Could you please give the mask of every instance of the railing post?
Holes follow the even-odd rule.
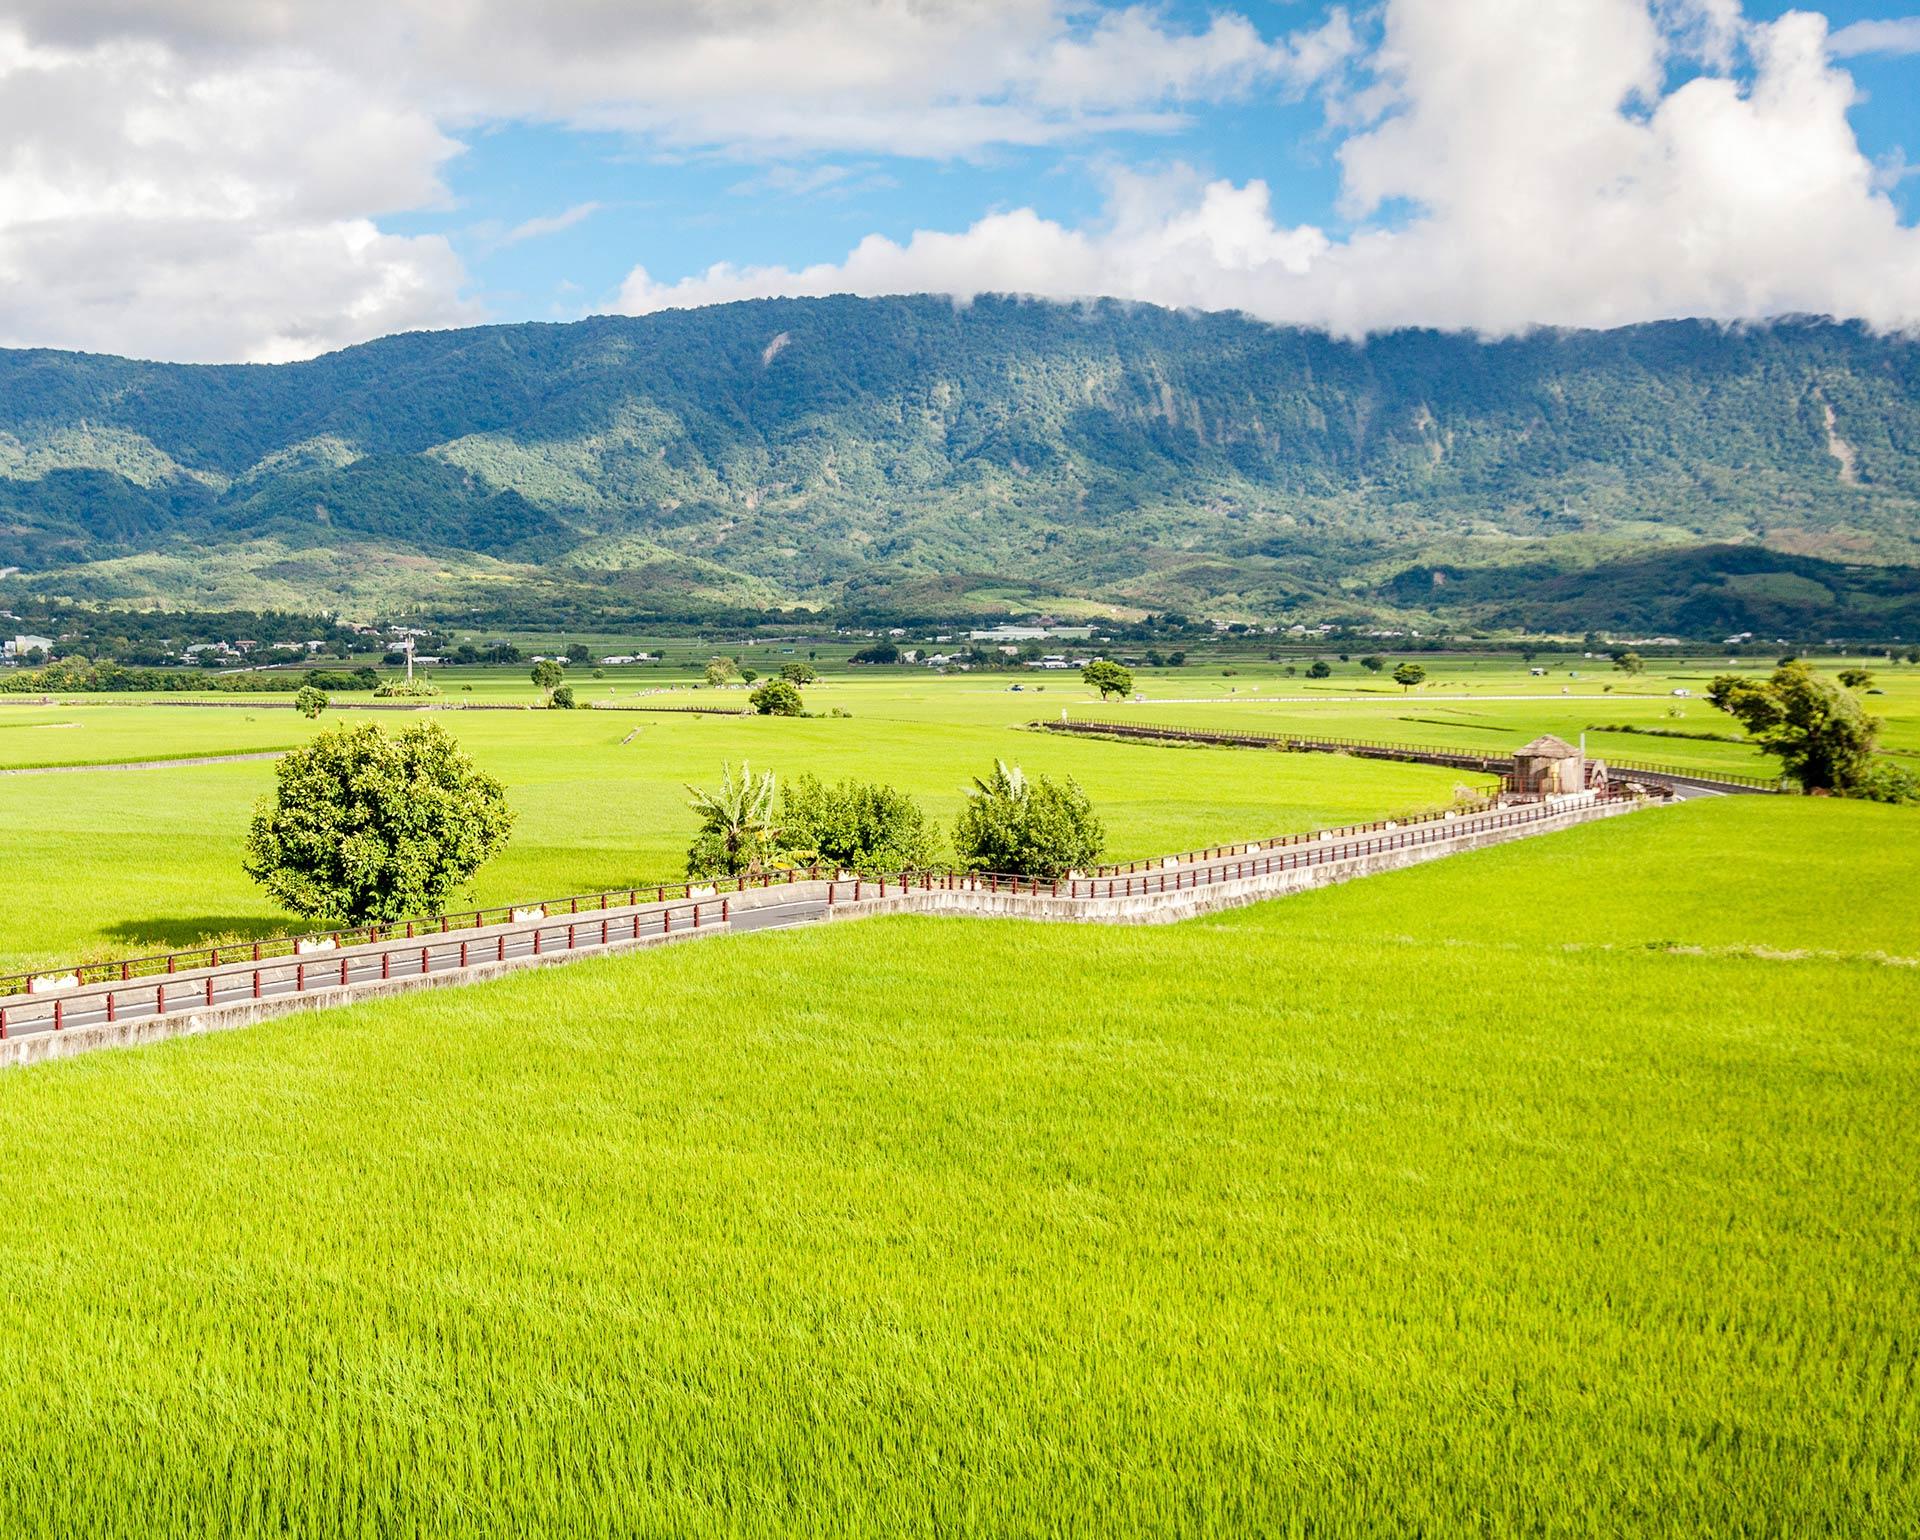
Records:
[[[306,967],[305,963],[297,963],[296,968],[296,992],[304,992],[306,987],[305,979]]]
[[[424,977],[429,971],[429,949],[424,947],[421,950],[421,973]]]
[[[693,905],[692,920],[692,928],[697,930],[700,926],[701,921],[700,916],[700,906],[698,902]]]
[[[382,951],[381,956],[381,979],[386,980],[391,977],[391,951]]]
[[[721,917],[723,924],[730,923],[730,917],[729,900],[723,896],[722,901],[722,906]]]
[[[63,1000],[56,998],[54,1005],[53,1025],[55,1031],[63,1030]]]
[[[262,997],[262,983],[260,970],[256,967],[252,973],[252,998],[257,1000]]]
[[[205,1005],[211,1007],[214,1003],[214,978],[210,973],[205,981]],[[344,984],[345,964],[343,959],[342,968],[343,982]]]

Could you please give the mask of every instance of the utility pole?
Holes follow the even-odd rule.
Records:
[[[406,656],[406,678],[410,683],[413,678],[413,666],[415,646],[415,638],[407,637],[404,642],[404,648]]]

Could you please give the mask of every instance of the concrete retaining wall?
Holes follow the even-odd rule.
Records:
[[[300,995],[264,998],[200,1009],[55,1031],[42,1031],[0,1040],[0,1069],[71,1056],[101,1048],[131,1046],[248,1026],[266,1019],[298,1012],[331,1009],[423,990],[467,985],[534,968],[559,965],[581,957],[606,955],[725,934],[725,927],[713,926],[614,940],[605,945],[478,963],[466,968],[325,988]]]

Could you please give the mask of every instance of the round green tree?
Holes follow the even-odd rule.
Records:
[[[800,692],[792,683],[784,679],[773,679],[753,690],[749,696],[749,703],[756,712],[763,715],[798,716],[803,712],[803,701]]]
[[[506,841],[514,819],[501,784],[476,768],[451,735],[434,723],[422,723],[393,736],[377,725],[332,728],[284,757],[276,767],[277,789],[257,806],[247,840],[246,872],[286,908],[302,916],[357,924],[388,921],[438,911]]]
[[[1330,677],[1332,670],[1331,666],[1325,658],[1316,658],[1307,670],[1307,677],[1314,679],[1324,679]]]
[[[551,709],[575,709],[576,699],[572,686],[563,684],[554,689],[549,696],[548,704]]]
[[[312,719],[319,717],[329,705],[329,698],[324,691],[312,686],[303,686],[294,696],[294,707],[302,716]]]
[[[1134,677],[1130,670],[1118,663],[1105,659],[1100,659],[1087,664],[1082,670],[1083,681],[1097,690],[1103,700],[1113,695],[1123,699],[1133,692]]]
[[[550,701],[553,693],[565,681],[565,668],[558,662],[552,659],[543,659],[534,664],[530,672],[530,677],[533,684],[544,692]]]
[[[784,664],[779,671],[781,678],[798,687],[812,684],[818,679],[817,671],[811,664],[795,661]]]
[[[1401,664],[1394,669],[1391,678],[1406,691],[1424,681],[1426,677],[1426,671],[1422,665],[1411,662]]]

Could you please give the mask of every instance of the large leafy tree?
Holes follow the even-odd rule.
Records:
[[[1405,662],[1394,668],[1391,678],[1406,691],[1424,681],[1426,677],[1426,671],[1421,664],[1410,662]]]
[[[1104,658],[1088,663],[1082,670],[1082,680],[1097,690],[1103,701],[1111,695],[1124,699],[1133,692],[1134,677],[1131,671],[1119,663]]]
[[[1104,848],[1105,829],[1081,787],[1071,778],[1059,784],[1044,776],[1028,777],[1017,767],[998,760],[991,776],[977,779],[956,824],[953,843],[962,867],[975,871],[994,871],[1054,879],[1095,862]]]
[[[829,786],[810,774],[785,783],[781,793],[780,844],[791,859],[871,875],[925,868],[934,862],[939,838],[923,808],[907,794],[886,785],[846,779]]]
[[[771,771],[755,777],[744,760],[737,780],[730,764],[723,766],[723,783],[716,791],[704,791],[688,785],[693,810],[701,817],[701,827],[687,854],[688,877],[730,876],[757,873],[776,852],[780,831],[775,819],[776,781]]]
[[[1852,792],[1869,778],[1879,722],[1864,711],[1849,690],[1815,673],[1805,662],[1794,661],[1781,665],[1764,682],[1731,674],[1715,676],[1708,693],[1713,705],[1735,717],[1761,746],[1781,759],[1784,769],[1810,791]]]
[[[797,687],[787,679],[777,678],[760,685],[749,694],[749,703],[755,712],[763,715],[800,716],[804,709],[803,699]]]
[[[563,682],[566,676],[563,665],[551,658],[540,660],[534,664],[530,672],[531,681],[537,687],[542,690],[550,702],[553,693]]]
[[[507,840],[514,819],[501,783],[479,771],[453,738],[436,724],[422,723],[393,736],[376,725],[333,728],[285,756],[277,765],[277,789],[257,807],[248,836],[245,871],[296,914],[354,924],[389,921],[439,910]]]

